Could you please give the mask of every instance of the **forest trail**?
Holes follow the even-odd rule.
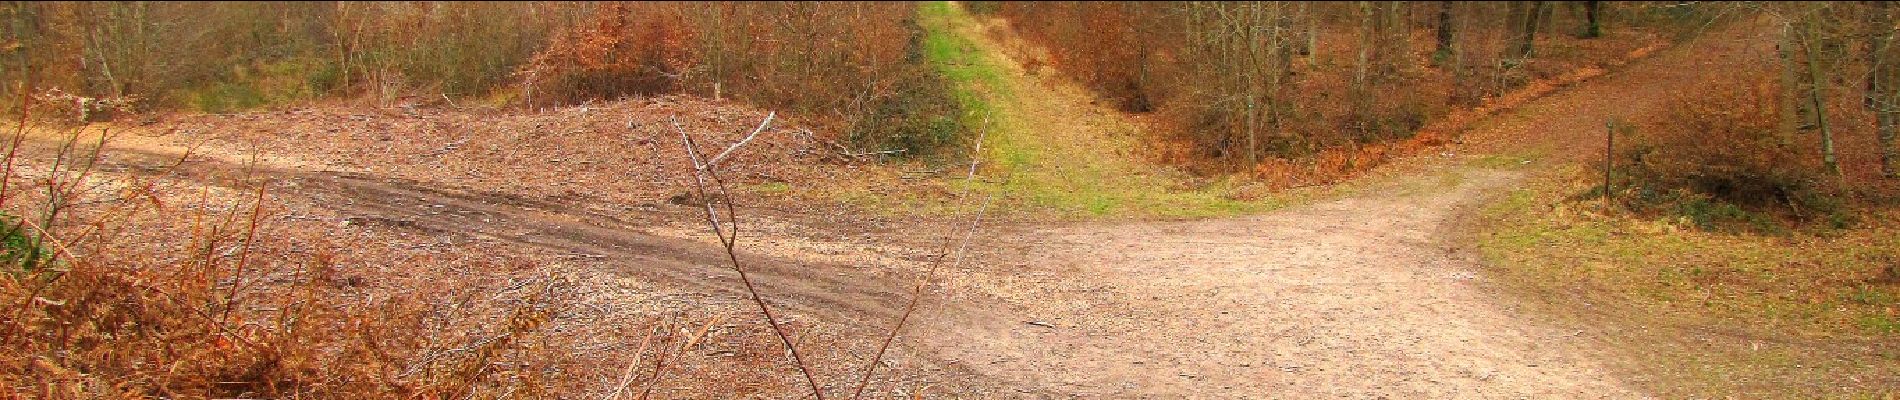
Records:
[[[1474,252],[1459,247],[1457,221],[1485,200],[1522,180],[1526,173],[1485,164],[1561,163],[1602,154],[1585,144],[1600,142],[1605,121],[1653,112],[1675,92],[1699,82],[1691,77],[1741,63],[1738,52],[1759,51],[1764,41],[1731,31],[1706,36],[1498,115],[1465,132],[1465,144],[1384,168],[1385,176],[1365,179],[1364,187],[1340,198],[1253,216],[1174,222],[1118,222],[1004,227],[971,267],[947,283],[951,305],[978,299],[1000,299],[1011,306],[992,310],[942,310],[914,334],[934,353],[1015,387],[1023,397],[1057,398],[1645,398],[1590,355],[1596,353],[1574,335],[1534,315],[1522,314],[1488,283]],[[1054,104],[1001,99],[1031,116],[1108,116],[1110,112],[1075,112],[1089,107],[1085,97],[1044,95],[1037,100],[1069,100]],[[1014,73],[1008,93],[1030,92],[1052,84]],[[1037,125],[1038,129],[1111,129],[1083,119]],[[988,35],[971,35],[977,49],[1000,50]],[[955,13],[964,27],[980,25],[967,15]],[[1074,137],[1071,132],[1048,132],[1037,136]],[[1487,157],[1458,155],[1467,151],[1489,153]]]
[[[1191,176],[1146,162],[1143,125],[1119,111],[1093,103],[1093,95],[1078,85],[1043,82],[1011,57],[1012,50],[1028,51],[1024,43],[997,43],[995,33],[1004,28],[997,19],[981,21],[953,2],[927,2],[920,9],[920,23],[926,31],[925,54],[953,84],[956,97],[975,115],[968,121],[983,131],[981,179],[992,183],[980,187],[1009,200],[1007,208],[1046,211],[1065,216],[1137,216],[1204,217],[1259,211],[1281,206],[1279,199],[1236,200],[1237,180],[1189,183]]]
[[[1260,214],[1191,220],[1058,223],[1011,222],[984,228],[970,261],[947,273],[903,336],[893,371],[936,369],[952,376],[926,386],[926,395],[953,398],[1639,398],[1644,396],[1601,365],[1573,335],[1511,308],[1512,300],[1490,289],[1477,259],[1455,239],[1460,216],[1524,178],[1520,171],[1483,166],[1485,158],[1461,153],[1545,154],[1536,164],[1598,153],[1558,151],[1600,138],[1604,120],[1647,112],[1725,61],[1749,39],[1719,38],[1674,48],[1488,120],[1464,134],[1466,144],[1386,167],[1336,198]],[[1025,75],[981,23],[952,4],[931,20],[958,33],[953,47],[986,87],[969,94],[997,107],[988,173],[1008,174],[1008,182],[993,188],[1046,206],[1096,214],[1220,215],[1278,206],[1235,202],[1209,190],[1179,192],[1157,189],[1175,183],[1131,157],[1133,124],[1076,88]],[[254,172],[282,183],[272,194],[353,214],[349,222],[398,226],[434,235],[474,236],[573,253],[611,266],[599,272],[731,296],[744,295],[716,245],[641,221],[625,221],[573,206],[367,174],[324,171],[267,160]],[[793,312],[845,324],[881,327],[901,314],[913,273],[747,250],[745,257],[769,299]],[[116,162],[132,173],[155,173],[184,149],[132,142],[113,145],[132,157]],[[170,173],[206,183],[244,167],[238,156],[194,162]],[[800,232],[760,232],[754,243],[796,239]]]

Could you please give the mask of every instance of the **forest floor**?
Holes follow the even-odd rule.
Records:
[[[943,269],[872,390],[892,397],[1006,398],[1640,398],[1656,391],[1637,381],[1605,342],[1519,296],[1487,269],[1467,232],[1476,211],[1529,179],[1528,166],[1574,162],[1590,152],[1565,152],[1600,138],[1603,121],[1649,113],[1663,100],[1753,41],[1709,40],[1706,48],[1674,47],[1606,75],[1548,95],[1472,127],[1457,145],[1392,164],[1340,186],[1246,200],[1244,183],[1193,183],[1127,159],[1133,120],[1100,106],[1074,86],[1023,74],[976,18],[948,8],[927,21],[960,34],[940,39],[941,57],[961,57],[981,87],[965,94],[993,105],[986,183],[951,197],[934,217],[863,212],[862,204],[815,204],[826,186],[908,181],[889,168],[817,162],[823,149],[793,127],[774,130],[733,163],[734,177],[756,202],[742,203],[742,253],[766,297],[789,312],[823,383],[834,396],[849,389],[881,333],[901,314],[912,284],[959,239],[981,194],[1073,214],[1204,218],[1068,221],[1010,216],[987,222],[966,244],[969,258]],[[668,398],[796,397],[797,384],[750,313],[735,275],[722,266],[723,254],[694,218],[695,208],[676,204],[683,164],[665,117],[687,114],[687,125],[724,147],[763,113],[728,105],[664,98],[501,117],[479,110],[376,115],[330,110],[204,117],[191,130],[143,128],[113,143],[115,170],[138,174],[192,149],[201,159],[169,174],[212,185],[234,170],[278,182],[269,194],[286,208],[282,222],[321,232],[370,229],[445,251],[503,252],[555,265],[585,283],[576,306],[555,322],[577,352],[596,357],[604,369],[574,373],[576,382],[612,382],[629,354],[639,316],[691,314],[716,334],[677,362],[687,370],[656,386]],[[732,367],[734,354],[763,368]]]

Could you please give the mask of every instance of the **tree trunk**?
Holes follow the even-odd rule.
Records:
[[[1900,178],[1900,173],[1897,169],[1896,162],[1900,162],[1900,155],[1895,154],[1899,151],[1895,147],[1896,133],[1896,120],[1900,119],[1891,104],[1883,105],[1883,110],[1876,112],[1878,141],[1881,148],[1882,175],[1887,178]]]
[[[1354,114],[1362,137],[1369,132],[1370,103],[1369,74],[1372,58],[1371,50],[1377,45],[1374,37],[1375,25],[1375,19],[1372,1],[1360,1],[1358,7],[1361,15],[1360,38],[1358,56],[1351,94]]]
[[[1434,65],[1442,66],[1451,56],[1454,33],[1453,20],[1454,1],[1440,1],[1440,9],[1437,17],[1436,38],[1437,46],[1433,56]]]
[[[1471,83],[1472,72],[1464,67],[1464,49],[1458,40],[1457,33],[1469,30],[1460,28],[1466,28],[1470,22],[1469,18],[1460,19],[1454,18],[1454,37],[1450,51],[1450,68],[1453,81],[1452,92],[1452,100],[1454,104],[1468,105],[1475,104],[1477,96],[1473,95],[1474,86],[1479,86]]]
[[[1406,8],[1404,1],[1387,1],[1380,4],[1376,41],[1380,46],[1376,59],[1380,78],[1392,78],[1398,75],[1400,65],[1399,60],[1403,59],[1405,54],[1409,54],[1410,42],[1408,25],[1403,13]]]
[[[1801,100],[1803,90],[1806,84],[1798,72],[1799,62],[1796,58],[1795,33],[1792,22],[1783,25],[1777,45],[1777,55],[1782,65],[1782,86],[1781,105],[1782,112],[1781,130],[1790,137],[1806,127],[1807,103]]]
[[[1277,137],[1283,135],[1283,112],[1288,104],[1285,93],[1286,89],[1292,82],[1293,59],[1297,40],[1292,37],[1294,21],[1290,14],[1282,12],[1279,19],[1280,35],[1275,36],[1275,62],[1268,99],[1268,122],[1272,129],[1271,134]],[[1305,4],[1300,6],[1303,15]]]
[[[1599,14],[1601,3],[1596,0],[1589,0],[1585,2],[1586,24],[1583,37],[1588,38],[1596,38],[1602,36]]]
[[[15,49],[18,64],[15,70],[19,75],[19,91],[18,96],[8,96],[22,98],[19,111],[23,115],[27,115],[30,102],[27,98],[33,90],[33,81],[31,53],[37,50],[38,43],[33,40],[34,36],[29,36],[27,29],[29,8],[36,5],[28,2],[15,2],[11,25],[13,36],[21,47]],[[0,177],[1,180],[8,177]]]
[[[1524,11],[1525,15],[1519,42],[1516,51],[1518,58],[1528,58],[1532,56],[1534,52],[1535,35],[1539,26],[1539,18],[1544,2],[1540,1],[1530,1]]]
[[[1539,24],[1535,27],[1539,33],[1550,34],[1555,20],[1555,12],[1556,8],[1553,2],[1539,2],[1534,9],[1538,16]]]
[[[1877,139],[1881,157],[1881,170],[1884,177],[1891,178],[1900,177],[1900,171],[1896,171],[1896,150],[1894,144],[1896,133],[1896,123],[1900,123],[1900,107],[1896,103],[1900,98],[1900,69],[1890,58],[1894,36],[1893,19],[1887,2],[1873,2],[1874,9],[1867,12],[1870,44],[1867,59],[1869,63],[1864,99],[1866,107],[1875,114]]]
[[[1250,164],[1259,162],[1258,116],[1259,90],[1258,75],[1260,67],[1259,58],[1261,35],[1262,8],[1260,3],[1249,3],[1247,18],[1243,23],[1245,27],[1245,55],[1242,66],[1246,100],[1247,150],[1248,161]]]
[[[1830,174],[1837,176],[1841,175],[1831,130],[1828,123],[1825,103],[1827,78],[1820,65],[1820,60],[1817,54],[1819,45],[1813,25],[1816,22],[1802,19],[1801,23],[1802,42],[1806,60],[1809,80],[1812,84],[1809,91],[1809,99],[1814,112],[1816,126],[1820,133],[1821,145],[1824,166]]]
[[[1302,8],[1306,21],[1304,32],[1305,36],[1305,42],[1302,49],[1302,53],[1305,57],[1305,64],[1309,66],[1315,65],[1317,61],[1317,40],[1318,22],[1316,17],[1310,7],[1309,3],[1302,2]]]

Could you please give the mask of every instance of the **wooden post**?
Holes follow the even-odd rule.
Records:
[[[1616,127],[1614,119],[1606,121],[1606,145],[1603,192],[1604,200],[1604,211],[1606,214],[1610,212],[1612,205],[1612,167],[1614,159],[1614,136]]]

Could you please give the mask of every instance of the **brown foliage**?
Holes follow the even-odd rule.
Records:
[[[389,397],[449,398],[508,391],[531,394],[545,386],[555,371],[519,360],[560,365],[564,357],[535,350],[539,327],[562,301],[559,279],[536,279],[517,290],[492,293],[413,283],[395,283],[399,294],[376,288],[382,285],[343,269],[365,245],[311,231],[286,229],[261,222],[278,218],[266,182],[254,182],[242,191],[185,185],[160,178],[167,172],[107,179],[96,169],[101,147],[78,143],[77,136],[48,155],[57,161],[49,168],[16,165],[11,156],[48,150],[11,148],[0,198],[4,202],[0,274],[0,381],[9,394],[35,398],[252,397],[346,398]],[[455,262],[493,271],[521,271],[526,266],[493,255],[455,261],[426,255],[386,259],[403,266]]]
[[[1104,2],[1047,4],[1001,3],[999,13],[1026,39],[1044,45],[1049,55],[1048,64],[1128,112],[1156,111],[1165,138],[1187,147],[1161,152],[1167,161],[1195,164],[1210,171],[1252,170],[1267,176],[1291,175],[1294,168],[1317,168],[1283,184],[1297,184],[1379,164],[1389,147],[1376,144],[1409,138],[1425,130],[1449,138],[1469,117],[1522,101],[1499,98],[1527,93],[1519,89],[1542,82],[1568,83],[1573,72],[1622,61],[1630,50],[1652,43],[1634,27],[1619,28],[1604,39],[1584,40],[1565,35],[1539,35],[1539,56],[1527,60],[1509,54],[1523,21],[1503,8],[1463,3],[1453,5],[1453,49],[1437,49],[1433,41],[1443,4],[1434,2],[1286,3],[1158,3]],[[1558,27],[1582,23],[1561,12]],[[1428,138],[1407,144],[1443,140]]]
[[[561,34],[543,49],[517,74],[522,76],[530,98],[545,98],[559,102],[572,102],[584,99],[629,94],[650,94],[669,91],[695,61],[694,49],[686,47],[691,32],[685,28],[677,9],[665,8],[653,3],[608,3],[592,20]],[[533,91],[545,76],[557,85],[539,93]]]
[[[1802,135],[1783,126],[1787,112],[1780,101],[1785,92],[1775,80],[1752,75],[1711,83],[1692,92],[1679,93],[1668,113],[1652,124],[1622,132],[1632,137],[1619,151],[1625,181],[1616,188],[1624,202],[1639,210],[1682,212],[1707,227],[1717,222],[1711,218],[1744,218],[1760,225],[1768,221],[1729,207],[1738,206],[1748,210],[1768,211],[1802,219],[1833,215],[1838,205],[1831,195],[1838,190],[1837,180],[1827,179],[1813,135]]]
[[[1140,33],[1152,23],[1143,12],[1156,12],[1136,4],[1105,2],[1086,2],[1060,5],[1016,3],[1005,2],[1000,5],[1001,14],[1009,18],[1024,39],[1050,45],[1049,60],[1032,59],[1036,70],[1045,65],[1062,71],[1077,81],[1086,84],[1125,111],[1142,112],[1151,111],[1153,105],[1146,99],[1154,88],[1147,87],[1149,77],[1144,69],[1152,66],[1144,60],[1174,37]]]
[[[610,4],[593,16],[593,21],[564,33],[520,70],[530,101],[564,103],[637,94],[681,92],[740,99],[756,105],[790,111],[848,143],[879,150],[904,149],[913,154],[951,142],[956,138],[958,112],[948,90],[916,53],[920,33],[913,23],[913,3],[800,3],[772,2],[703,4],[673,3]]]

